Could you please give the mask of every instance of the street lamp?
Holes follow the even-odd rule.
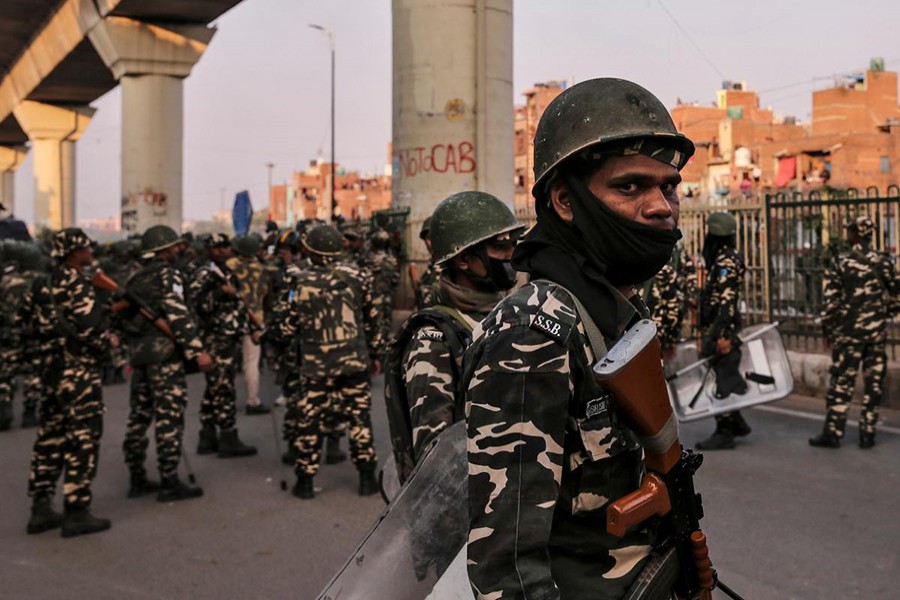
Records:
[[[320,25],[312,24],[308,26],[324,33],[328,36],[331,58],[331,183],[330,187],[331,203],[331,217],[334,222],[337,205],[335,194],[336,168],[335,155],[335,46],[334,39],[335,35],[333,31]]]

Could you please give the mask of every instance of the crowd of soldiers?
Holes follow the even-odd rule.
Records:
[[[39,427],[32,455],[29,486],[32,508],[28,534],[60,527],[65,538],[109,529],[111,523],[90,513],[91,491],[103,429],[103,384],[123,383],[130,370],[130,409],[122,452],[130,474],[129,499],[153,493],[161,503],[200,497],[203,489],[180,479],[188,373],[203,372],[206,384],[200,407],[199,453],[226,459],[256,455],[257,449],[242,442],[237,425],[235,375],[242,368],[247,392],[246,415],[260,415],[272,412],[259,396],[259,368],[263,358],[276,373],[286,408],[282,434],[289,447],[282,459],[294,466],[298,478],[292,493],[304,500],[315,496],[313,485],[324,437],[329,439],[328,463],[347,459],[338,446],[343,435],[349,438],[351,459],[360,473],[359,495],[377,494],[376,458],[372,440],[370,378],[378,373],[390,332],[394,292],[400,276],[387,232],[377,229],[367,237],[350,227],[342,232],[327,223],[302,223],[295,229],[240,236],[180,234],[160,224],[131,239],[99,245],[76,227],[55,232],[48,247],[34,242],[3,242],[3,256],[0,384],[0,431],[14,425],[13,392],[17,379],[22,378],[24,398],[21,427]],[[158,480],[151,477],[145,464],[151,424],[155,428]],[[64,478],[63,514],[52,507],[59,477]]]
[[[600,78],[573,86],[556,99],[538,125],[535,160],[537,224],[527,232],[502,200],[481,191],[457,192],[440,203],[419,233],[432,258],[421,279],[413,274],[418,308],[394,335],[392,298],[400,276],[390,233],[379,229],[368,235],[326,224],[235,238],[222,234],[194,238],[158,224],[134,240],[113,243],[95,268],[95,243],[76,227],[54,233],[49,258],[34,244],[4,245],[2,376],[0,380],[0,428],[12,426],[12,381],[21,374],[26,389],[22,426],[40,424],[32,456],[28,491],[33,500],[29,534],[61,527],[64,538],[106,530],[111,523],[89,512],[103,421],[102,382],[122,381],[126,363],[131,369],[130,411],[123,451],[131,477],[128,498],[155,492],[160,502],[197,498],[203,490],[179,479],[189,371],[205,373],[197,453],[235,459],[257,453],[238,436],[235,379],[240,363],[247,388],[247,416],[271,412],[259,397],[259,367],[262,357],[274,369],[286,407],[282,432],[296,476],[293,496],[312,500],[323,450],[326,464],[346,460],[339,443],[346,434],[362,497],[378,493],[369,382],[382,371],[397,476],[404,483],[443,430],[465,419],[468,438],[468,573],[478,597],[620,598],[653,552],[653,532],[644,524],[618,537],[605,532],[608,503],[634,491],[650,466],[644,457],[680,449],[674,415],[654,435],[636,435],[618,397],[594,378],[592,368],[633,326],[655,319],[663,362],[671,358],[685,333],[685,315],[697,309],[700,356],[709,358],[715,373],[714,397],[720,399],[749,391],[741,371],[741,293],[745,268],[737,247],[736,218],[725,211],[709,214],[702,252],[707,277],[699,287],[695,261],[678,242],[679,173],[694,151],[655,96],[634,83]],[[836,256],[826,271],[823,327],[835,357],[825,429],[810,445],[840,448],[855,371],[861,362],[867,381],[859,446],[872,448],[885,368],[884,340],[890,302],[900,291],[892,261],[871,247],[874,223],[864,215],[848,223],[849,250]],[[730,449],[752,430],[738,411],[716,415],[716,430],[697,446],[707,450]],[[154,423],[160,481],[150,478],[145,465],[149,426]],[[63,515],[51,506],[59,476],[65,480]],[[621,121],[608,117],[626,105],[635,111]]]

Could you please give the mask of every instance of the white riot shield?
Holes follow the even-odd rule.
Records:
[[[666,369],[669,380],[669,394],[677,418],[683,423],[782,399],[793,391],[793,381],[790,366],[776,323],[754,325],[743,329],[739,336],[743,342],[740,372],[748,384],[748,391],[743,394],[732,394],[720,399],[715,397],[716,384],[715,374],[708,361],[696,360],[697,354],[695,343],[691,342],[679,345],[674,358]]]
[[[319,600],[423,600],[427,598],[447,600],[472,596],[462,561],[462,578],[450,577],[451,565],[461,552],[464,560],[468,525],[466,431],[464,422],[458,422],[440,435],[432,447],[387,507],[374,527],[320,595]],[[446,574],[447,578],[442,589],[464,591],[467,595],[430,595],[439,579]],[[451,572],[459,572],[459,564]]]

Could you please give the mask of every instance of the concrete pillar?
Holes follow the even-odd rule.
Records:
[[[0,146],[0,202],[6,210],[0,210],[0,218],[13,215],[15,210],[15,193],[14,178],[15,172],[24,159],[27,153],[27,147],[23,146]]]
[[[464,0],[448,4],[432,0],[393,0],[393,81],[392,198],[394,206],[410,206],[410,224],[415,230],[441,200],[453,193],[464,190],[479,190],[492,193],[513,207],[514,197],[512,51],[512,0]],[[423,259],[426,251],[416,235],[410,235],[414,258]]]
[[[216,30],[204,26],[188,25],[155,25],[118,17],[107,17],[89,33],[89,38],[122,87],[122,195],[121,218],[122,231],[141,231],[154,224],[166,224],[180,232],[183,212],[183,81],[204,52]]]
[[[85,106],[61,106],[25,100],[13,109],[14,115],[25,133],[30,137],[33,154],[33,164],[35,181],[33,225],[36,231],[46,227],[55,230],[76,225],[75,196],[75,144],[89,124],[96,109]]]

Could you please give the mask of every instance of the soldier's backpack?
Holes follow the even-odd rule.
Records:
[[[440,330],[450,350],[453,370],[455,414],[456,421],[461,420],[464,413],[464,391],[461,387],[463,354],[471,339],[472,332],[457,310],[447,306],[437,304],[412,315],[405,323],[391,344],[384,367],[385,379],[385,397],[388,420],[398,477],[401,485],[406,481],[416,464],[413,451],[412,426],[409,406],[403,374],[403,354],[415,331],[424,326],[434,326]]]

